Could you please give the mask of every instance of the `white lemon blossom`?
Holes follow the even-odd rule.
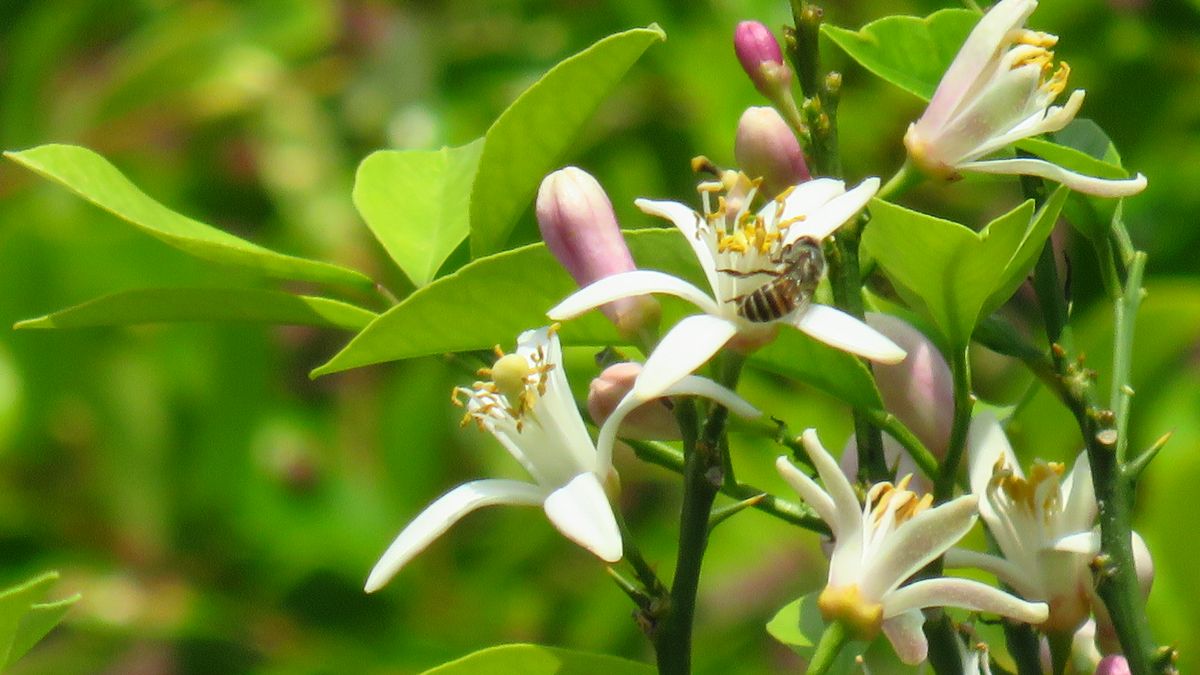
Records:
[[[810,428],[802,435],[803,444],[825,487],[820,486],[783,456],[776,461],[781,475],[828,524],[834,537],[827,585],[821,592],[817,603],[826,621],[842,621],[859,639],[870,640],[882,630],[903,662],[914,665],[925,660],[928,647],[922,628],[924,621],[923,608],[945,606],[995,613],[1021,621],[1039,623],[1047,617],[1047,606],[1039,602],[1028,602],[974,580],[940,577],[905,583],[914,574],[941,555],[970,530],[976,519],[977,496],[965,495],[931,509],[932,495],[920,497],[907,489],[908,476],[895,485],[884,481],[868,489],[866,503],[861,505],[850,482]]]
[[[1050,614],[1042,629],[1048,632],[1073,632],[1088,618],[1092,581],[1088,563],[1099,551],[1099,540],[1093,529],[1098,510],[1086,453],[1080,453],[1071,471],[1064,476],[1064,464],[1036,461],[1027,476],[1021,471],[1008,440],[995,417],[983,412],[973,419],[967,444],[971,490],[980,499],[979,510],[1004,557],[957,549],[946,555],[947,566],[982,568],[992,572],[1024,598],[1048,602]]]
[[[772,339],[780,323],[787,323],[830,345],[884,363],[900,362],[906,354],[893,342],[858,319],[831,307],[805,301],[777,320],[755,322],[739,315],[739,300],[775,278],[784,269],[783,250],[805,236],[819,242],[860,211],[878,188],[878,178],[869,178],[848,192],[841,181],[824,178],[807,181],[786,190],[756,213],[749,210],[756,190],[744,175],[728,171],[722,181],[701,183],[705,215],[677,202],[640,199],[635,204],[645,212],[672,221],[691,246],[710,285],[711,295],[683,280],[661,272],[645,270],[626,272],[601,279],[576,292],[547,313],[552,320],[565,320],[621,298],[653,293],[674,295],[695,304],[704,313],[683,318],[662,339],[648,359],[633,391],[643,398],[654,398],[672,383],[696,369],[736,336],[745,345],[760,345]],[[716,209],[712,208],[711,194],[729,190],[729,200],[720,195]]]
[[[608,563],[622,558],[622,540],[605,487],[615,491],[618,482],[611,461],[613,439],[627,408],[622,408],[608,418],[600,436],[609,439],[598,448],[593,444],[574,401],[562,365],[561,347],[553,327],[523,332],[515,354],[505,354],[497,348],[497,360],[492,368],[480,371],[491,379],[455,389],[456,402],[459,395],[466,396],[464,424],[472,422],[491,433],[530,474],[533,482],[503,479],[484,479],[461,484],[433,502],[397,536],[370,573],[364,589],[372,593],[387,583],[399,570],[465,515],[481,507],[499,504],[542,506],[551,523],[566,536]],[[745,417],[758,412],[726,388],[704,378],[688,377],[673,386],[667,394],[708,396]]]
[[[1036,0],[1000,0],[976,25],[942,78],[923,116],[909,127],[904,140],[912,160],[925,171],[951,179],[963,171],[1002,174],[1026,174],[1057,181],[1077,191],[1098,196],[1121,197],[1136,194],[1147,186],[1142,174],[1128,180],[1107,180],[1078,174],[1044,160],[1027,158],[979,160],[1020,140],[1040,134],[1061,130],[1073,119],[1083,103],[1085,91],[1076,89],[1062,106],[1050,105],[1066,87],[1070,68],[1064,61],[1055,68],[1052,48],[1058,40],[1056,36],[1023,28],[1025,22],[1037,6]]]

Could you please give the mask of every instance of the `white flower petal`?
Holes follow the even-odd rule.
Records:
[[[1148,180],[1140,173],[1133,178],[1112,180],[1088,176],[1067,170],[1057,165],[1038,159],[1019,158],[968,162],[957,166],[959,170],[993,174],[1022,175],[1037,176],[1060,183],[1078,192],[1101,197],[1124,197],[1136,194],[1145,189]]]
[[[1030,573],[1012,562],[999,556],[958,548],[951,548],[944,555],[944,566],[949,569],[976,568],[992,573],[999,579],[1013,588],[1024,597],[1030,597],[1037,594],[1036,586],[1030,584]]]
[[[725,345],[737,333],[737,326],[731,321],[708,314],[687,317],[678,322],[662,339],[647,359],[635,383],[632,391],[639,397],[645,400],[659,397],[666,389],[691,373]]]
[[[920,610],[915,609],[894,616],[883,621],[882,629],[901,661],[909,665],[916,665],[922,663],[927,657],[928,646],[927,641],[923,632],[924,616]]]
[[[693,209],[683,204],[671,201],[650,200],[642,198],[635,200],[635,205],[645,213],[666,219],[672,222],[683,235],[693,250],[701,267],[705,274],[714,295],[719,294],[715,257],[707,234],[700,231],[702,216]]]
[[[758,417],[762,415],[760,411],[731,390],[710,379],[698,376],[686,376],[665,390],[662,395],[669,396],[701,396],[714,401],[725,407],[739,417],[749,419]]]
[[[544,509],[551,522],[568,538],[591,552],[604,561],[614,563],[621,559],[623,550],[620,532],[607,496],[595,473],[587,472],[580,475],[545,498]]]
[[[986,13],[972,31],[942,77],[926,111],[918,123],[923,137],[930,131],[942,128],[956,111],[966,95],[975,89],[974,85],[987,70],[987,66],[995,59],[1007,36],[1010,32],[1021,27],[1037,5],[1036,0],[1002,0]]]
[[[968,452],[968,475],[972,493],[980,497],[981,502],[979,508],[981,514],[991,526],[997,516],[985,496],[997,463],[1002,459],[1007,467],[1017,476],[1023,476],[1007,437],[994,414],[988,411],[981,411],[974,416],[970,424],[967,444]]]
[[[1044,622],[1048,616],[1047,604],[1027,602],[993,587],[974,580],[942,577],[917,581],[894,591],[883,599],[885,620],[910,610],[931,607],[958,607],[970,610],[992,613],[1033,624]]]
[[[852,485],[842,472],[837,462],[822,445],[815,430],[810,428],[803,432],[801,440],[821,479],[826,492],[833,501],[837,522],[827,521],[839,536],[838,548],[849,545],[851,539],[858,540],[855,535],[861,528],[861,506]]]
[[[814,178],[791,187],[783,202],[781,210],[778,201],[769,202],[760,209],[759,214],[767,223],[777,223],[802,215],[806,217],[822,208],[831,200],[845,193],[845,186],[843,181],[831,178]]]
[[[1051,546],[1052,550],[1094,556],[1099,553],[1101,546],[1101,539],[1099,530],[1095,529],[1066,535],[1054,540]]]
[[[786,482],[799,494],[805,503],[815,510],[822,520],[830,526],[834,536],[840,542],[843,535],[839,534],[839,518],[832,498],[823,490],[806,474],[792,464],[788,457],[780,456],[776,461],[777,469]]]
[[[792,319],[793,324],[800,330],[814,338],[839,349],[855,354],[880,363],[893,364],[902,361],[907,353],[891,340],[862,321],[833,307],[813,303],[804,311]]]
[[[1081,452],[1072,469],[1064,481],[1062,488],[1065,501],[1061,519],[1065,531],[1081,531],[1091,528],[1097,515],[1098,510],[1090,468],[1089,458],[1085,452]]]
[[[862,589],[865,597],[881,597],[894,589],[961,539],[974,526],[978,498],[973,495],[965,495],[933,508],[922,511],[897,527],[887,538],[863,570],[864,581]]]
[[[1032,136],[1059,131],[1072,121],[1081,107],[1085,97],[1085,90],[1074,90],[1064,106],[1054,106],[1045,111],[1039,110],[1025,121],[1003,134],[980,145],[965,159],[970,160],[987,155],[1018,141]]]
[[[806,220],[797,222],[789,227],[783,240],[785,245],[792,243],[802,236],[808,236],[818,241],[823,240],[862,210],[879,189],[880,181],[876,176],[864,180],[856,187],[830,200],[817,210],[808,212]]]
[[[547,312],[547,316],[554,321],[567,320],[618,299],[654,293],[662,293],[677,296],[694,304],[706,313],[718,314],[720,309],[714,300],[695,286],[681,279],[661,272],[646,270],[638,270],[616,274],[602,278],[577,291]]]
[[[547,374],[545,391],[537,400],[533,407],[533,415],[525,429],[536,427],[545,430],[544,453],[530,446],[539,441],[538,434],[518,433],[513,439],[527,460],[540,462],[543,466],[537,472],[544,476],[558,475],[557,484],[565,482],[567,476],[572,476],[581,471],[597,470],[595,448],[572,394],[563,365],[562,350],[558,336],[548,326],[534,331],[527,331],[518,338],[518,353],[530,361],[540,352],[544,352],[545,364],[552,366]],[[566,475],[552,468],[568,464]],[[551,456],[548,467],[542,457]],[[564,456],[570,456],[571,462],[564,462]]]
[[[498,504],[540,505],[546,497],[546,492],[534,484],[510,480],[489,479],[462,484],[436,500],[407,525],[388,548],[371,572],[365,585],[366,593],[374,592],[383,586],[406,564],[466,514],[482,507]]]

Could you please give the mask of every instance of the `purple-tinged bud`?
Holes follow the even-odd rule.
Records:
[[[642,369],[641,363],[623,362],[609,366],[590,384],[587,402],[588,411],[592,419],[598,426],[603,425],[623,398],[629,393]],[[646,440],[679,440],[681,436],[677,422],[669,406],[669,399],[662,398],[649,401],[637,407],[626,416],[621,425],[620,435],[627,438]]]
[[[945,458],[953,419],[953,383],[950,370],[944,358],[932,342],[912,326],[900,319],[886,314],[867,313],[866,323],[889,338],[907,352],[907,357],[896,365],[874,364],[874,374],[886,409],[897,416],[937,458]]]
[[[781,115],[772,107],[751,107],[744,112],[739,121],[736,134],[734,151],[737,162],[742,172],[753,178],[764,178],[763,191],[768,198],[773,197],[792,185],[808,180],[811,176],[798,140]]]
[[[576,167],[567,167],[549,174],[542,182],[536,199],[536,214],[543,239],[551,252],[581,287],[608,276],[637,269],[620,230],[611,202],[600,184],[588,173]],[[650,296],[638,296],[615,301],[600,308],[624,334],[633,334],[642,326],[658,321],[659,304]]]
[[[1095,675],[1130,675],[1131,671],[1126,659],[1123,655],[1117,654],[1107,656],[1102,658],[1095,671]]]
[[[763,23],[755,21],[743,21],[736,26],[734,38],[734,48],[738,60],[758,91],[770,100],[775,101],[787,92],[790,87],[792,75],[791,70],[784,61],[782,51],[774,35]]]

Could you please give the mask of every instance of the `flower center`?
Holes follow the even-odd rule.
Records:
[[[1059,62],[1056,70],[1054,66],[1054,52],[1049,49],[1057,43],[1058,39],[1056,35],[1020,28],[1011,39],[1014,44],[1026,46],[1011,63],[1011,68],[1015,69],[1027,65],[1037,65],[1041,70],[1040,88],[1053,98],[1062,92],[1066,87],[1070,72],[1070,67],[1065,61]]]
[[[792,223],[804,220],[805,216],[801,215],[781,221],[779,217],[782,213],[786,197],[791,193],[791,187],[775,198],[776,210],[771,222],[752,210],[753,201],[764,179],[760,178],[752,179],[742,172],[727,170],[719,173],[719,179],[700,182],[696,188],[702,198],[704,210],[704,231],[714,237],[717,253],[734,253],[744,255],[754,252],[763,255],[775,255],[778,251],[782,235]],[[715,196],[715,209],[712,203]]]
[[[913,474],[907,474],[895,486],[889,482],[884,482],[873,485],[867,495],[868,504],[872,504],[871,517],[874,525],[880,525],[884,517],[889,511],[893,513],[895,527],[899,525],[932,506],[933,494],[919,496],[914,492],[907,489],[913,477]]]
[[[493,349],[496,359],[492,367],[480,369],[477,374],[490,380],[477,381],[470,387],[455,387],[451,398],[454,405],[464,406],[458,397],[465,394],[471,404],[461,422],[464,426],[474,420],[482,430],[484,418],[513,420],[519,433],[523,428],[526,416],[532,415],[532,409],[539,397],[545,394],[549,374],[556,365],[547,362],[545,347],[540,346],[526,357],[515,353],[506,353],[497,345]]]
[[[845,586],[837,587],[828,586],[819,594],[817,604],[825,622],[840,621],[851,630],[857,638],[866,641],[873,640],[878,634],[882,626],[883,608],[882,603],[865,601],[860,589],[856,583]]]
[[[1038,460],[1031,467],[1028,479],[1018,476],[1008,467],[1006,458],[1002,456],[994,465],[990,489],[1002,491],[1011,502],[1021,505],[1031,515],[1041,515],[1045,520],[1061,509],[1060,479],[1066,467],[1061,463]]]

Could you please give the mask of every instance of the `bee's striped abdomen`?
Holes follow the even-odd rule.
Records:
[[[738,306],[738,313],[744,318],[752,322],[759,323],[769,322],[781,318],[795,308],[793,288],[794,284],[784,277],[761,286],[742,298]]]

